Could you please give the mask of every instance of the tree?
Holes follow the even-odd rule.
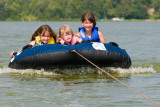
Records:
[[[121,0],[119,4],[117,4],[116,11],[116,16],[123,17],[128,19],[131,14],[132,14],[131,9],[131,1],[129,0]]]
[[[147,7],[144,3],[144,0],[139,1],[141,0],[135,0],[132,2],[131,9],[132,7],[132,12],[129,18],[141,19],[145,19],[149,17],[148,13],[147,12]]]
[[[145,19],[149,17],[147,10],[148,7],[153,7],[155,10],[154,15],[156,18],[160,18],[160,0],[0,0],[0,20],[4,21],[11,20],[19,21],[22,20],[28,20],[30,19],[34,21],[48,21],[68,19],[80,19],[83,13],[87,11],[90,11],[94,13],[97,19],[102,18],[109,18],[109,19],[113,17],[123,17],[129,19],[135,18],[136,19]]]
[[[1,21],[5,21],[5,19],[7,19],[9,17],[10,9],[8,8],[6,0],[2,1],[0,1],[0,19]]]
[[[153,0],[152,5],[154,8],[155,12],[154,13],[154,17],[156,18],[160,18],[160,0]]]

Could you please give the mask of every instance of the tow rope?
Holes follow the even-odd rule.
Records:
[[[91,64],[97,68],[101,71],[103,72],[112,78],[120,83],[134,92],[140,96],[144,98],[154,104],[155,106],[160,107],[160,104],[159,104],[145,96],[131,87],[126,84],[113,76],[107,72],[105,71],[95,64],[79,53],[75,50],[72,50],[72,52],[74,52],[84,59]]]

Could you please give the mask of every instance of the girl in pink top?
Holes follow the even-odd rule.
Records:
[[[59,43],[63,45],[74,45],[80,43],[81,43],[82,39],[79,38],[74,36],[74,34],[71,28],[67,25],[65,25],[61,26],[61,28],[59,30],[59,35],[57,41],[57,43]]]

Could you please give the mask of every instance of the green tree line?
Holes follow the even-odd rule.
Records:
[[[0,0],[0,21],[24,21],[28,20],[35,21],[46,21],[67,20],[73,20],[80,19],[83,13],[87,11],[92,11],[95,15],[97,19],[103,18],[104,19],[110,19],[114,17],[122,17],[126,19],[147,19],[151,18],[158,19],[160,18],[160,0]],[[153,8],[154,10],[153,14],[149,14],[147,10],[150,8]]]

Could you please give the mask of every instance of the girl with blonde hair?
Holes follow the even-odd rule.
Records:
[[[63,45],[74,45],[79,43],[83,40],[82,39],[75,37],[73,32],[71,28],[67,25],[65,25],[61,26],[61,28],[59,30],[59,35],[57,41],[57,43],[59,43]]]

